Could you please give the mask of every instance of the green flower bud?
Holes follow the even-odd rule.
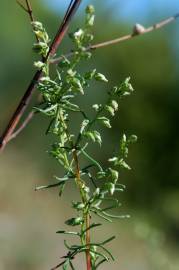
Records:
[[[66,221],[65,222],[66,225],[73,226],[77,226],[82,224],[84,220],[83,219],[82,217],[78,217],[76,218],[72,218]]]
[[[131,135],[128,140],[129,143],[136,143],[138,139],[136,135]]]
[[[95,13],[95,9],[93,5],[88,5],[86,8],[86,13],[89,14],[94,14]]]
[[[104,75],[100,73],[96,73],[95,75],[95,79],[98,81],[104,82],[108,82],[108,81]]]

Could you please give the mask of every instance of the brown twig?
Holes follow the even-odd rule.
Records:
[[[32,7],[30,2],[29,0],[25,0],[27,8],[25,7],[24,6],[19,0],[16,0],[17,4],[27,13],[28,13],[29,17],[31,22],[34,22],[35,20],[33,13]],[[39,41],[39,39],[37,35],[35,33],[35,36],[38,43]]]
[[[140,36],[144,34],[148,33],[161,28],[167,25],[175,20],[179,17],[179,14],[175,14],[177,15],[167,18],[169,19],[162,20],[162,21],[147,28],[142,27],[138,28],[137,26],[139,25],[134,26],[133,33],[128,35],[123,36],[119,38],[96,44],[92,45],[87,48],[86,47],[86,51],[92,50],[104,47],[115,44],[123,42],[127,40],[129,40],[135,37]],[[55,59],[51,59],[50,62],[52,64],[57,64],[62,60],[64,59],[64,55],[60,57]],[[69,58],[73,56],[75,54],[72,52],[69,53],[65,55],[65,57]],[[27,118],[28,121],[25,120],[25,123],[27,123],[27,125],[32,118],[28,115]],[[21,130],[27,126],[23,124],[23,127],[22,129],[20,126],[20,131],[23,131]],[[10,140],[15,138],[17,136],[11,136]],[[17,132],[18,135],[20,132]]]
[[[79,6],[82,0],[73,0],[75,1],[71,1],[65,16],[63,21],[52,43],[48,53],[47,58],[50,56],[52,56],[56,53],[57,49],[61,42],[69,26],[69,24],[71,20]]]
[[[24,6],[19,0],[16,0],[17,3],[24,11],[28,13],[28,11]]]
[[[86,229],[88,229],[86,232],[86,244],[87,248],[86,253],[86,260],[87,270],[91,270],[91,262],[90,247],[90,230],[87,228],[90,228],[90,217],[89,212],[86,216]]]
[[[38,70],[35,74],[28,87],[17,108],[9,122],[0,140],[0,150],[3,150],[7,143],[10,137],[14,131],[26,108],[30,101],[36,85],[40,78],[42,74],[42,70]],[[70,22],[81,2],[81,0],[74,0],[72,5],[72,0],[70,3],[70,10],[68,7],[68,9],[63,20],[55,37],[50,47],[49,52],[47,56],[44,60],[44,62],[48,62],[49,56],[53,56],[56,52],[56,51],[62,40],[68,28]]]
[[[21,126],[9,137],[8,142],[11,141],[11,140],[16,138],[21,132],[29,123],[32,119],[35,114],[34,110],[33,112],[32,110],[25,119]],[[31,4],[29,0],[25,0],[26,4],[26,7],[25,7],[17,0],[16,1],[21,8],[27,13],[28,13],[31,23],[34,22],[35,22],[35,17],[34,17],[32,8]],[[40,41],[38,36],[35,33],[35,36],[38,43]],[[43,62],[43,59],[42,60]]]
[[[86,51],[94,50],[100,48],[105,47],[123,42],[145,34],[161,28],[171,23],[177,19],[178,17],[179,19],[179,13],[177,14],[151,26],[147,28],[142,27],[142,29],[141,31],[135,28],[135,27],[135,25],[132,33],[121,37],[103,42],[96,44],[90,46],[86,48]],[[65,57],[63,56],[60,57],[55,59],[51,59],[51,63],[53,64],[57,64]],[[75,53],[71,52],[67,54],[65,56],[66,57],[68,58],[73,56],[74,54]],[[135,32],[134,30],[135,29]]]
[[[11,140],[16,138],[21,132],[29,123],[31,121],[35,114],[35,111],[31,111],[25,119],[21,126],[9,137],[7,142],[11,141]]]
[[[79,162],[78,157],[77,151],[76,148],[73,152],[73,156],[76,166],[76,182],[79,188],[81,195],[83,203],[86,203],[86,199],[82,192],[82,187],[81,187],[83,184],[81,179],[80,170]],[[85,243],[87,248],[86,251],[86,268],[87,270],[91,270],[91,263],[90,246],[90,230],[87,230],[86,233]],[[85,223],[86,229],[90,227],[90,217],[89,213],[86,213],[85,216]]]

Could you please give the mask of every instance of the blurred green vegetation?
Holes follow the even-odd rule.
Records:
[[[179,116],[179,94],[178,90],[179,80],[177,71],[176,54],[173,42],[178,21],[161,30],[121,44],[97,50],[89,64],[105,74],[114,85],[129,75],[136,91],[132,96],[122,101],[118,116],[113,123],[114,130],[104,134],[105,141],[103,149],[96,152],[104,163],[118,143],[122,133],[137,134],[139,141],[130,151],[130,163],[133,170],[120,176],[121,182],[127,185],[127,191],[120,197],[127,210],[133,217],[131,221],[125,221],[120,229],[120,233],[124,232],[125,237],[120,240],[120,250],[124,261],[128,260],[127,251],[130,255],[130,259],[134,261],[133,254],[122,241],[128,243],[132,251],[137,247],[143,249],[144,241],[151,254],[147,257],[149,262],[141,258],[141,263],[136,261],[136,266],[124,263],[125,269],[171,269],[177,269],[178,265],[176,253],[179,246],[179,183],[178,179],[179,175],[179,129],[177,120]],[[54,233],[56,226],[63,223],[65,212],[56,193],[48,194],[33,194],[32,189],[35,184],[49,182],[51,178],[59,169],[45,152],[51,139],[43,136],[47,122],[37,116],[21,134],[18,138],[9,144],[1,157],[0,214],[0,227],[8,229],[7,225],[13,226],[12,233],[16,234],[16,227],[11,220],[12,216],[21,217],[24,226],[17,227],[20,240],[11,238],[6,242],[0,232],[0,249],[4,249],[0,257],[0,269],[48,269],[45,261],[48,256],[48,245],[52,250],[49,256],[48,264],[53,263],[59,254],[56,247],[56,258],[53,253],[54,243],[58,244]],[[16,106],[34,72],[33,64],[34,56],[31,50],[33,36],[27,16],[17,5],[14,1],[2,1],[0,13],[1,22],[0,27],[0,37],[1,43],[0,60],[0,130],[2,131]],[[131,26],[117,21],[110,16],[107,19],[105,9],[98,13],[95,31],[96,42],[117,37],[132,30]],[[62,17],[53,14],[43,5],[38,1],[32,1],[38,20],[43,21],[52,38]],[[79,101],[85,106],[104,97],[104,89],[93,88],[89,92],[86,101],[82,97]],[[70,47],[69,41],[66,37],[58,53],[69,51]],[[70,30],[82,24],[81,18],[77,18]],[[38,250],[33,250],[35,245],[40,248],[44,245],[38,257]],[[21,243],[20,230],[27,243]],[[25,226],[32,230],[27,238]],[[19,245],[15,254],[10,254],[10,252]],[[34,220],[37,220],[38,225],[35,229]],[[157,243],[152,243],[153,238],[158,239]],[[44,228],[38,235],[38,228]],[[8,242],[10,247],[3,248]],[[31,105],[35,104],[35,95]],[[42,241],[42,245],[38,243],[38,238]],[[89,63],[84,63],[83,70]],[[140,251],[137,257],[140,262]],[[30,234],[35,234],[31,239]],[[60,211],[60,217],[56,217]],[[49,237],[45,236],[48,231]],[[50,211],[46,215],[45,211]],[[119,269],[117,264],[115,269]]]

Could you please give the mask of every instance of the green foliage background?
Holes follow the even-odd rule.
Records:
[[[112,269],[141,269],[178,269],[177,251],[179,246],[179,217],[178,213],[179,201],[179,171],[178,166],[179,160],[178,125],[179,105],[177,62],[176,48],[178,44],[174,37],[178,26],[177,21],[164,29],[115,46],[102,49],[95,52],[90,65],[95,67],[103,73],[115,84],[129,75],[136,91],[131,97],[123,101],[117,119],[113,123],[114,129],[105,134],[105,148],[98,150],[97,154],[102,160],[114,150],[119,140],[119,136],[124,132],[130,134],[134,133],[138,135],[139,141],[130,151],[130,164],[133,168],[132,172],[124,173],[122,182],[127,185],[127,192],[121,196],[124,212],[131,214],[132,218],[113,225],[115,230],[119,231],[118,243],[113,247],[117,260]],[[37,116],[17,139],[10,143],[0,158],[0,251],[0,269],[49,269],[57,258],[63,253],[61,245],[62,239],[55,235],[55,231],[60,228],[70,211],[68,199],[76,195],[72,187],[62,199],[58,199],[58,192],[35,193],[32,188],[36,185],[47,183],[58,168],[46,153],[50,139],[43,136],[47,123],[41,118]],[[1,43],[0,58],[0,130],[2,131],[13,111],[33,74],[33,67],[34,55],[31,50],[33,36],[27,16],[13,1],[2,1],[0,13],[0,39]],[[107,11],[98,5],[97,10],[97,22],[95,32],[95,42],[116,37],[131,31],[131,25],[117,22],[112,16],[106,17]],[[43,21],[52,38],[62,17],[49,12],[46,6],[39,1],[32,1],[35,13],[39,20]],[[103,98],[103,89],[91,89],[86,100],[87,104]],[[66,52],[70,49],[67,37],[58,53]],[[82,23],[79,15],[71,29]],[[99,236],[107,232],[110,228],[106,226],[106,232],[99,232]],[[158,18],[162,18],[162,8]],[[153,18],[148,18],[149,24]],[[75,118],[74,124],[79,121]]]

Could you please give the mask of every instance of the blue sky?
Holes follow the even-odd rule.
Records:
[[[107,9],[111,7],[115,7],[114,12],[111,12],[112,9],[110,9],[110,15],[108,16],[115,16],[116,20],[117,18],[133,22],[139,20],[143,21],[146,17],[148,18],[152,17],[153,19],[165,16],[169,16],[171,15],[179,12],[179,0],[83,0],[83,4],[81,5],[86,5],[90,3],[94,4],[94,5],[98,3],[99,4],[104,6],[104,9]],[[49,7],[57,13],[65,9],[68,5],[70,1],[71,0],[40,0],[46,3]]]

